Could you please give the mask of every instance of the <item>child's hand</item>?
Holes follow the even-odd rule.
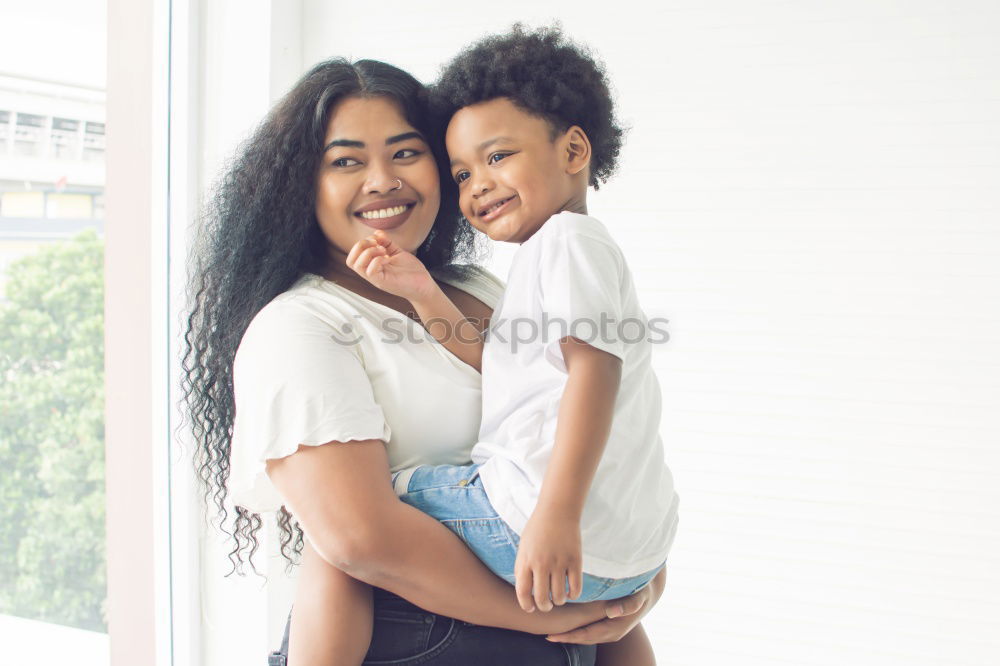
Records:
[[[421,300],[432,294],[437,285],[433,278],[419,259],[393,242],[383,230],[376,230],[372,235],[356,243],[349,253],[346,264],[380,290],[413,301]]]
[[[582,592],[582,552],[579,521],[559,516],[541,514],[537,509],[522,532],[514,570],[518,602],[524,611],[531,612],[536,608],[544,612],[552,610],[553,604],[562,606],[567,600],[567,579],[569,584],[569,599],[577,599]]]

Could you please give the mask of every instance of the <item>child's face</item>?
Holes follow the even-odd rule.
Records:
[[[549,217],[567,208],[574,195],[573,178],[567,170],[566,158],[559,137],[553,140],[548,122],[519,108],[506,98],[499,98],[463,108],[453,115],[446,133],[446,144],[451,163],[451,174],[458,184],[460,210],[473,226],[494,240],[521,243],[531,237]]]

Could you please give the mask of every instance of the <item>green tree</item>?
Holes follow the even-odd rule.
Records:
[[[0,612],[93,630],[106,631],[103,608],[106,594],[104,485],[103,284],[103,244],[94,231],[84,232],[68,241],[50,245],[11,264],[0,309],[0,549]]]

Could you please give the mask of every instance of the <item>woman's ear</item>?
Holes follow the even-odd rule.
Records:
[[[573,125],[565,133],[562,140],[565,148],[565,153],[567,160],[566,169],[568,174],[575,175],[587,168],[590,164],[592,153],[591,144],[583,128]]]

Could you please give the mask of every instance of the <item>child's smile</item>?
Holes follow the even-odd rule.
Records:
[[[494,240],[521,243],[528,239],[553,215],[564,210],[585,212],[584,202],[586,183],[568,169],[565,133],[557,134],[546,119],[525,111],[506,98],[499,98],[466,107],[456,112],[448,126],[446,139],[453,177],[458,185],[460,209],[471,224]]]
[[[512,196],[489,202],[478,209],[477,216],[484,222],[489,222],[494,220],[499,216],[510,210],[513,205],[516,205],[517,195]]]

